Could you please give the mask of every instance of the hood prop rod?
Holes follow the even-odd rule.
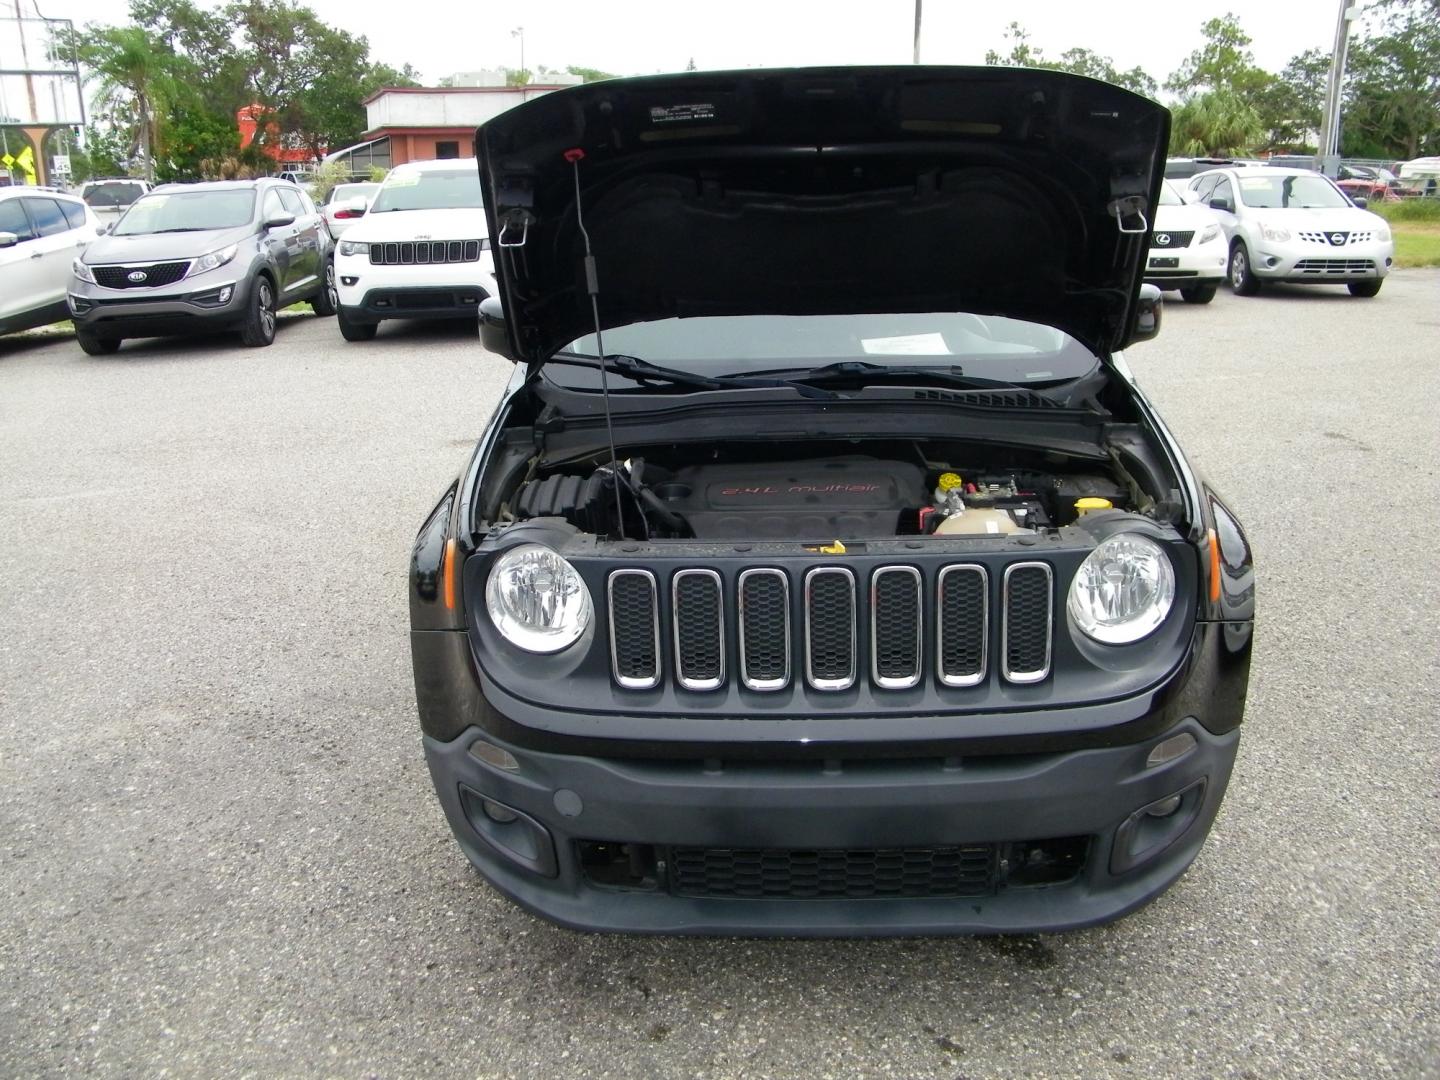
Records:
[[[623,540],[625,534],[620,488],[622,483],[630,487],[628,471],[619,460],[614,437],[612,416],[608,391],[607,363],[598,308],[598,279],[595,260],[589,235],[584,224],[579,165],[585,156],[584,150],[577,147],[564,151],[563,157],[572,167],[574,182],[577,225],[583,240],[586,285],[590,300],[599,366],[603,405],[614,486],[617,538]],[[642,505],[631,489],[631,493],[644,519],[644,513]]]

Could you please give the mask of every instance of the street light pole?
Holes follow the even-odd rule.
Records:
[[[914,30],[912,62],[917,66],[920,62],[921,24],[922,18],[922,0],[915,0],[914,11]]]
[[[1339,162],[1341,115],[1343,96],[1343,84],[1347,53],[1350,23],[1358,17],[1358,0],[1340,0],[1326,99],[1325,121],[1320,150],[1322,172],[1333,178],[1338,174]]]
[[[511,31],[511,36],[519,39],[520,61],[519,72],[525,72],[524,45],[524,29],[522,25]]]

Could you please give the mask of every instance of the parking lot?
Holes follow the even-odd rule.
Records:
[[[1249,711],[1235,777],[1210,842],[1187,877],[1153,905],[1111,926],[1054,937],[880,941],[744,941],[582,936],[518,911],[479,881],[452,840],[429,785],[415,721],[407,639],[406,566],[414,530],[469,451],[511,369],[458,327],[387,324],[373,343],[345,344],[330,319],[284,318],[273,347],[247,351],[231,340],[131,342],[114,357],[89,358],[65,337],[0,340],[0,1074],[639,1077],[1354,1077],[1440,1075],[1440,800],[1437,795],[1440,604],[1440,271],[1404,271],[1373,301],[1299,287],[1192,308],[1172,296],[1160,338],[1131,352],[1132,366],[1189,453],[1239,512],[1257,549],[1260,613]]]

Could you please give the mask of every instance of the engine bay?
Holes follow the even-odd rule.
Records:
[[[741,443],[701,448],[683,445],[624,448],[618,463],[595,459],[546,467],[535,461],[503,511],[510,521],[557,517],[586,532],[613,539],[694,539],[702,541],[788,541],[812,543],[935,535],[953,537],[1023,534],[1067,526],[1087,513],[1110,509],[1150,513],[1157,501],[1117,460],[1076,459],[1056,453],[889,440],[866,444],[810,443],[787,446]]]

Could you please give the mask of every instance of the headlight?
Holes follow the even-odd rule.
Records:
[[[238,250],[239,244],[238,243],[207,253],[194,260],[186,276],[193,276],[213,270],[231,261],[235,256]]]
[[[72,261],[72,272],[75,277],[81,281],[87,283],[96,284],[96,281],[90,268],[77,257]]]
[[[1375,230],[1375,239],[1380,242],[1385,243],[1390,242],[1392,238],[1390,229],[1386,226],[1382,225]]]
[[[1264,239],[1276,242],[1288,242],[1291,238],[1291,234],[1288,229],[1261,223],[1261,229]]]
[[[1220,235],[1221,231],[1219,224],[1212,224],[1205,229],[1201,234],[1198,241],[1199,244],[1204,244],[1212,241]]]
[[[1071,619],[1089,637],[1105,644],[1127,644],[1140,640],[1155,630],[1169,614],[1175,596],[1175,576],[1170,560],[1159,544],[1136,533],[1119,533],[1102,542],[1082,563],[1071,584],[1067,606]]]
[[[508,550],[497,559],[491,570],[486,590],[486,598],[489,615],[502,635],[510,642],[530,652],[551,653],[564,649],[579,638],[591,622],[593,610],[588,588],[570,563],[550,548],[537,544],[524,544]]]
[[[339,246],[339,251],[342,256],[359,255],[369,255],[370,245],[368,242],[358,242],[346,240],[341,240]]]

